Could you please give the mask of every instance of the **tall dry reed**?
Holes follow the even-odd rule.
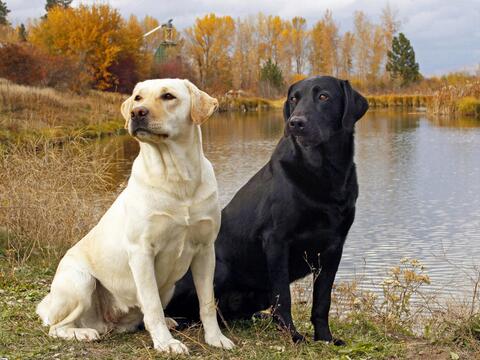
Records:
[[[12,263],[23,263],[33,255],[51,258],[56,258],[88,232],[95,224],[116,196],[116,192],[112,191],[109,173],[111,161],[104,151],[94,146],[76,142],[60,147],[52,146],[50,142],[41,140],[24,145],[11,147],[0,156],[0,249]]]
[[[449,85],[441,88],[435,92],[428,110],[431,113],[436,115],[469,116],[480,117],[480,81],[474,81],[463,85]]]

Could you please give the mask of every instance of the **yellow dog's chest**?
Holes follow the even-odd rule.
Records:
[[[174,214],[163,212],[159,212],[152,215],[149,222],[149,236],[147,237],[155,253],[155,265],[157,276],[157,280],[159,288],[167,284],[174,283],[180,279],[187,271],[190,266],[192,259],[201,247],[213,241],[215,237],[215,226],[212,218],[198,216],[187,207],[176,209]]]

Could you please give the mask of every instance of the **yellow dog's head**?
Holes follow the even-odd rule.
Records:
[[[179,137],[187,131],[188,127],[199,125],[208,119],[218,107],[218,101],[199,89],[188,80],[176,79],[157,79],[140,82],[136,85],[131,96],[121,105],[121,111],[126,121],[125,126],[129,133],[139,141],[154,142],[173,140]]]

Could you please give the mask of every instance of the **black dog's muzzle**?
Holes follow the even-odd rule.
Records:
[[[295,115],[291,117],[290,117],[287,123],[288,132],[293,135],[300,136],[304,135],[305,133],[305,129],[307,124],[307,120],[305,116],[299,116]]]

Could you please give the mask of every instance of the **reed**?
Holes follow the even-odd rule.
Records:
[[[476,118],[480,118],[480,81],[476,80],[462,85],[450,85],[442,87],[434,93],[431,104],[427,108],[429,112],[436,115],[459,116],[471,116]]]
[[[53,261],[70,246],[81,238],[92,228],[115,197],[116,192],[111,190],[109,172],[112,161],[105,151],[95,146],[88,146],[81,141],[73,142],[61,147],[52,145],[49,140],[39,140],[26,144],[12,146],[2,153],[0,159],[0,238],[1,242],[0,246],[9,262],[18,265],[25,263],[32,255]]]
[[[428,95],[403,95],[390,94],[386,95],[371,95],[367,96],[367,99],[371,108],[409,108],[407,109],[426,107],[432,101],[432,97]]]

